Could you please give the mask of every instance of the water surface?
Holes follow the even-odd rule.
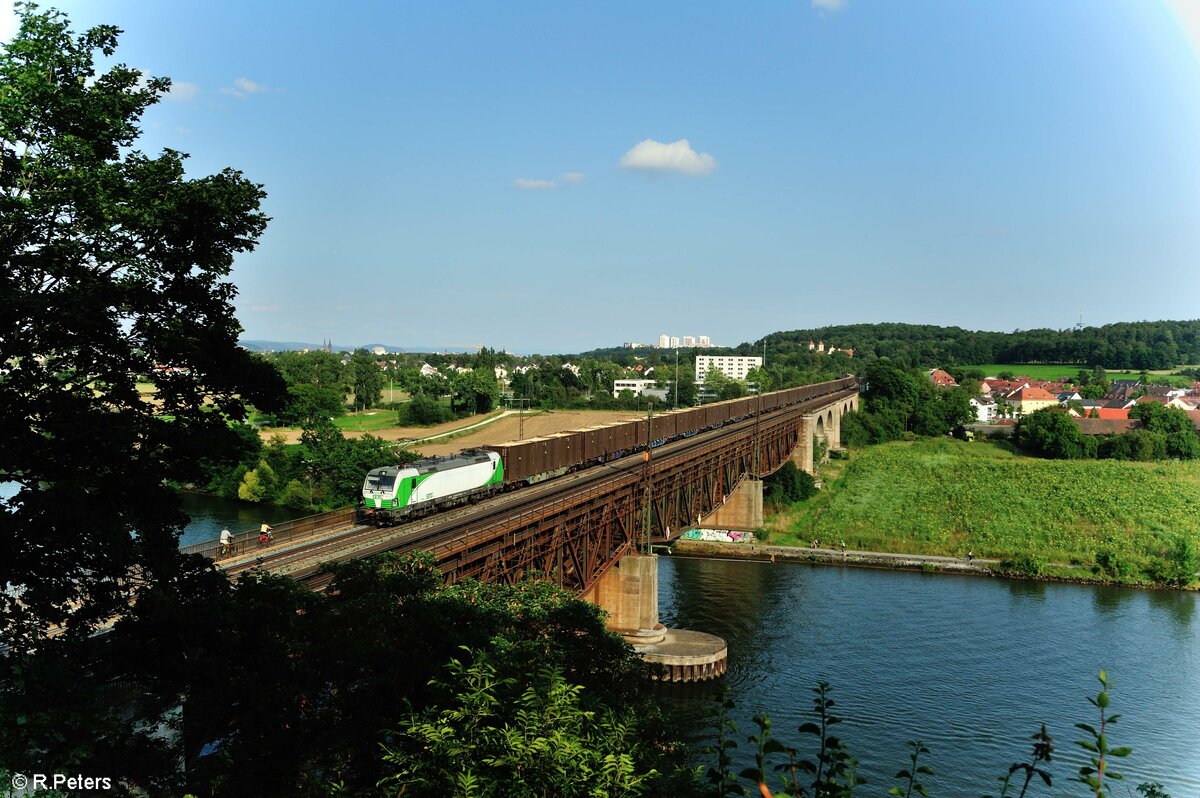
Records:
[[[737,705],[738,769],[752,764],[752,750],[746,742],[755,712],[769,711],[777,737],[811,756],[813,737],[796,733],[800,723],[811,720],[811,689],[819,679],[833,684],[841,735],[870,782],[862,795],[883,795],[906,760],[905,740],[920,737],[931,750],[936,777],[925,780],[932,796],[977,796],[997,792],[997,779],[1013,762],[1027,761],[1032,735],[1044,721],[1055,742],[1054,789],[1031,789],[1031,795],[1080,795],[1086,788],[1071,781],[1083,761],[1076,721],[1097,725],[1097,716],[1085,697],[1098,691],[1097,672],[1104,667],[1114,680],[1113,707],[1122,716],[1110,735],[1111,745],[1132,745],[1133,755],[1115,767],[1127,777],[1112,793],[1124,796],[1142,781],[1160,781],[1175,798],[1200,794],[1200,598],[1194,593],[1148,591],[782,563],[688,559],[663,556],[660,561],[660,614],[665,625],[719,634],[729,642],[729,671],[724,681]],[[661,699],[696,730],[713,714],[711,686],[664,686]]]

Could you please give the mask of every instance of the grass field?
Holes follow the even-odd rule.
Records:
[[[1081,370],[1090,371],[1090,368],[1076,364],[1060,365],[1034,364],[1030,365],[1020,364],[980,364],[976,365],[962,366],[966,369],[977,369],[983,371],[986,376],[998,376],[1000,372],[1010,372],[1014,375],[1024,376],[1039,380],[1055,380],[1065,376],[1074,380]],[[1175,384],[1190,385],[1193,379],[1186,377],[1171,377],[1170,372],[1179,369],[1151,371],[1148,373],[1155,377],[1165,377]],[[1109,379],[1140,379],[1141,372],[1108,370],[1107,374]]]
[[[768,520],[771,543],[806,545],[814,538],[832,544],[844,539],[850,549],[962,556],[971,549],[977,557],[1007,559],[1028,554],[1053,562],[1091,565],[1100,550],[1113,550],[1140,567],[1169,551],[1182,534],[1200,544],[1195,513],[1200,504],[1200,463],[1133,463],[1114,461],[1050,461],[1014,455],[997,444],[927,438],[913,442],[897,442],[855,451],[850,461],[833,461],[825,467],[825,489],[817,497]]]
[[[966,369],[977,369],[983,371],[986,376],[998,376],[1000,372],[1010,372],[1014,375],[1026,376],[1033,379],[1054,380],[1063,377],[1075,378],[1080,370],[1091,370],[1087,367],[1076,365],[1052,365],[1038,364],[1034,365],[1012,364],[982,364],[962,366]]]
[[[356,413],[351,413],[334,419],[333,424],[343,431],[351,431],[374,432],[384,429],[397,426],[397,412],[393,410],[380,408]]]

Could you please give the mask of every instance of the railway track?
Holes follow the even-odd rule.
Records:
[[[634,454],[464,507],[456,508],[400,526],[385,528],[357,525],[281,548],[269,547],[258,557],[243,555],[223,567],[231,575],[258,568],[304,580],[312,589],[323,590],[333,578],[321,571],[322,564],[334,560],[360,559],[388,551],[405,552],[422,549],[445,555],[464,550],[489,537],[488,529],[583,491],[616,491],[639,481],[645,466],[643,458]],[[788,415],[807,412],[855,392],[851,389],[837,392],[779,410],[759,418],[751,417],[663,445],[652,450],[652,462],[662,468],[721,438],[743,434],[757,424],[770,422]]]

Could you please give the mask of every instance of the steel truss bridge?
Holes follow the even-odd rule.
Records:
[[[841,381],[825,384],[830,389],[818,398],[750,416],[664,445],[462,508],[386,530],[353,525],[353,510],[331,512],[295,541],[278,541],[256,558],[252,552],[222,564],[230,574],[256,565],[298,578],[321,590],[332,578],[320,570],[321,562],[361,558],[384,552],[431,551],[449,582],[471,577],[486,582],[514,582],[535,573],[577,593],[585,593],[624,555],[646,550],[651,542],[664,541],[693,526],[720,507],[744,478],[760,478],[777,471],[788,459],[811,471],[813,435],[837,445],[842,414],[858,406],[858,384]]]

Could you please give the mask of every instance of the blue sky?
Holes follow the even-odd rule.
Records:
[[[278,3],[79,0],[59,3],[78,27],[109,21],[124,29],[119,60],[176,81],[176,92],[145,117],[144,150],[172,147],[188,152],[193,175],[232,165],[266,186],[271,224],[256,252],[239,260],[233,274],[245,338],[441,346],[484,344],[522,352],[570,352],[675,334],[703,334],[730,346],[773,331],[842,323],[900,321],[1003,330],[1112,321],[1200,317],[1200,7],[1191,0],[956,2],[544,3]]]

